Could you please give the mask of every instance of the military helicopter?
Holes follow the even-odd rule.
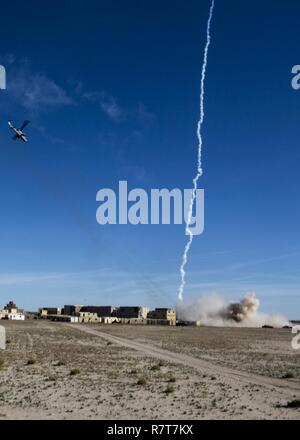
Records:
[[[20,140],[24,142],[28,142],[28,140],[24,132],[23,131],[26,126],[31,122],[27,120],[25,121],[24,121],[22,125],[19,129],[15,127],[14,126],[9,120],[8,124],[12,131],[13,130],[15,134],[12,139],[15,140]]]

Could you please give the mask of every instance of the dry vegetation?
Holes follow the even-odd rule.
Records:
[[[300,380],[300,352],[292,349],[291,345],[292,335],[290,329],[256,329],[238,328],[180,327],[172,328],[168,327],[142,326],[138,331],[132,326],[120,326],[116,325],[108,327],[101,326],[101,331],[145,343],[150,343],[164,349],[186,354],[194,357],[204,359],[217,364],[264,376]]]
[[[44,322],[31,321],[27,322],[5,322],[10,342],[6,350],[0,353],[0,419],[12,418],[121,419],[144,419],[257,418],[300,418],[298,403],[299,394],[287,399],[282,393],[251,384],[228,383],[221,375],[216,375],[206,370],[201,371],[148,357],[143,353],[111,343],[99,337],[83,333],[79,330],[58,324]],[[182,328],[98,326],[97,329],[165,348],[238,368],[282,377],[286,373],[294,376],[289,380],[299,382],[299,354],[290,353],[290,334],[282,331],[265,332],[257,330],[233,329],[194,329]]]

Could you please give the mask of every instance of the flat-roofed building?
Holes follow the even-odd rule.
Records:
[[[176,310],[171,308],[156,308],[155,310],[148,313],[148,318],[151,319],[163,320],[172,321],[176,321]]]
[[[48,313],[47,309],[41,308],[38,311],[38,317],[42,319],[47,319]]]
[[[7,318],[9,320],[24,321],[25,319],[25,314],[21,312],[17,311],[18,312],[8,313]]]
[[[116,317],[121,318],[134,318],[138,319],[147,318],[148,312],[149,314],[149,309],[145,307],[137,306],[131,306],[133,307],[127,306],[123,306],[125,307],[118,307],[115,311],[114,313]]]
[[[176,326],[176,321],[172,320],[160,319],[149,319],[149,318],[145,321],[147,321],[147,325],[168,326]]]
[[[7,320],[24,321],[25,319],[25,314],[16,310],[14,310],[11,312],[7,311],[9,310],[3,309],[5,310],[0,310],[0,320]]]
[[[64,315],[70,316],[74,316],[80,312],[83,306],[81,305],[65,305],[63,311],[64,309]]]
[[[60,322],[75,323],[79,323],[79,317],[77,316],[58,315],[57,315],[47,315],[47,319],[54,322]]]
[[[47,318],[48,315],[61,315],[61,308],[53,307],[44,307],[39,309],[39,317],[44,319]]]
[[[113,316],[114,312],[116,311],[116,307],[110,306],[83,306],[80,311],[83,312],[96,313],[98,317],[109,317]]]

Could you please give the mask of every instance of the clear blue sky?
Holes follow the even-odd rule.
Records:
[[[7,69],[7,92],[0,91],[0,183],[1,203],[0,256],[0,304],[12,299],[29,310],[42,305],[61,305],[65,303],[175,305],[179,279],[178,270],[185,241],[184,226],[99,226],[96,222],[96,192],[101,188],[116,188],[120,179],[128,180],[130,188],[189,188],[195,172],[197,139],[195,130],[199,112],[200,75],[209,1],[157,0],[68,1],[26,2],[16,0],[1,5],[0,61]],[[187,270],[186,299],[216,292],[233,301],[250,291],[256,292],[267,312],[282,312],[292,319],[300,316],[299,231],[299,183],[300,93],[291,88],[291,66],[300,63],[299,45],[300,5],[298,1],[216,0],[206,86],[206,118],[204,128],[204,175],[200,186],[206,190],[205,234],[195,238]],[[28,118],[33,122],[27,129],[29,144],[14,143],[8,130],[7,119],[19,123]]]

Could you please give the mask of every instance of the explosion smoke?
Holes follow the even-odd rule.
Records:
[[[213,326],[224,326],[261,327],[265,325],[276,327],[282,327],[289,324],[288,320],[284,317],[280,315],[269,315],[259,312],[260,302],[254,293],[246,295],[240,302],[235,303],[231,302],[226,304],[220,296],[215,294],[199,298],[195,303],[187,304],[179,304],[177,312],[178,312],[179,319],[186,321],[201,321],[201,324]]]
[[[205,86],[206,71],[207,67],[208,53],[209,48],[211,39],[210,32],[211,23],[213,16],[215,1],[216,0],[212,0],[209,16],[207,24],[207,36],[206,45],[204,51],[204,58],[202,67],[201,82],[200,105],[200,118],[198,123],[197,132],[198,142],[199,140],[198,149],[198,159],[197,174],[193,181],[193,188],[190,206],[189,208],[188,219],[186,223],[186,233],[189,237],[188,241],[185,247],[182,259],[182,263],[180,267],[180,273],[181,281],[180,286],[178,292],[178,297],[179,301],[183,302],[183,296],[185,284],[185,275],[186,277],[185,267],[188,261],[188,256],[193,240],[193,233],[190,228],[195,200],[196,196],[196,191],[198,187],[198,179],[202,176],[203,172],[202,167],[202,147],[203,143],[202,136],[202,127],[204,120],[204,108]]]
[[[238,303],[230,303],[227,307],[224,312],[224,319],[228,320],[232,320],[239,323],[245,321],[245,320],[254,318],[258,310],[260,305],[260,301],[256,297],[254,294],[249,294],[243,299]]]

